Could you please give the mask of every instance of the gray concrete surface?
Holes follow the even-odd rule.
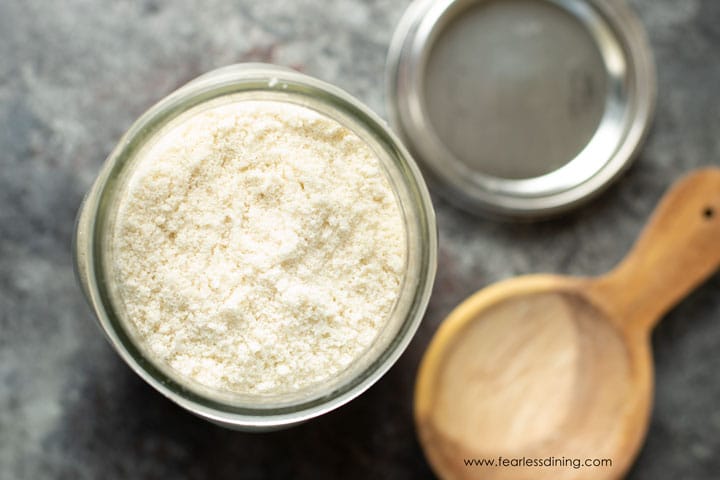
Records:
[[[617,185],[585,209],[563,219],[538,225],[502,225],[465,215],[436,197],[441,240],[439,277],[427,317],[409,350],[385,378],[357,401],[319,420],[288,431],[254,436],[222,430],[186,414],[149,388],[122,363],[103,338],[81,296],[73,277],[70,248],[74,214],[82,197],[114,143],[139,113],[177,86],[214,67],[240,61],[259,60],[294,66],[347,89],[383,114],[383,66],[390,35],[408,0],[237,0],[102,0],[0,0],[0,479],[107,479],[374,478],[417,479],[433,477],[414,438],[410,408],[413,379],[419,358],[442,318],[465,296],[491,282],[518,274],[544,271],[593,275],[609,269],[627,250],[662,192],[673,179],[696,166],[720,163],[720,2],[713,0],[632,0],[649,31],[659,70],[659,100],[654,129],[638,162]],[[720,477],[720,277],[715,277],[666,318],[653,336],[657,369],[656,403],[647,443],[629,478],[635,480],[715,479]]]

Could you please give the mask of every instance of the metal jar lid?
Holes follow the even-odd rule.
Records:
[[[567,211],[602,191],[629,165],[648,131],[656,93],[655,67],[643,27],[623,0],[415,0],[404,14],[392,41],[388,58],[388,107],[392,124],[420,162],[429,180],[450,200],[469,211],[514,218],[540,218]]]

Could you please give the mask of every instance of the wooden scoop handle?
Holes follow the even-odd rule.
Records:
[[[720,267],[720,168],[708,168],[693,172],[676,183],[663,198],[632,250],[614,270],[593,282],[590,294],[606,307],[625,329],[638,329],[643,332],[648,332],[664,314]]]

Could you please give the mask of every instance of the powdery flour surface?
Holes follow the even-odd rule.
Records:
[[[405,262],[405,230],[399,207],[375,154],[361,139],[337,122],[304,107],[269,101],[237,101],[198,113],[165,134],[142,158],[117,216],[112,246],[114,275],[129,320],[151,354],[170,365],[178,373],[213,388],[246,394],[287,393],[326,380],[342,371],[371,344],[387,320],[398,295]]]

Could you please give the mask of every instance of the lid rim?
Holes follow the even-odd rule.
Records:
[[[632,163],[649,132],[657,93],[655,65],[645,30],[636,15],[624,1],[603,2],[598,0],[544,0],[556,5],[566,2],[586,4],[606,22],[628,65],[620,79],[626,89],[624,109],[618,125],[620,133],[595,170],[585,178],[563,189],[529,191],[508,193],[487,186],[479,187],[474,183],[470,189],[468,178],[458,182],[449,177],[447,173],[453,163],[464,164],[451,156],[452,162],[440,161],[441,156],[428,157],[422,146],[425,139],[416,137],[435,133],[426,131],[418,132],[408,122],[406,113],[408,102],[416,100],[408,98],[407,82],[420,72],[412,71],[419,66],[408,57],[412,52],[412,46],[418,44],[417,30],[433,4],[432,0],[415,0],[406,11],[399,23],[391,42],[386,65],[386,101],[391,127],[395,129],[421,165],[424,174],[439,193],[450,202],[471,213],[514,219],[530,219],[556,216],[591,200],[610,186]],[[449,0],[443,3],[447,8],[472,6],[487,0]],[[511,184],[519,181],[487,176],[492,180]],[[424,46],[428,52],[430,43]],[[576,161],[576,157],[564,166]],[[597,129],[603,124],[604,116]]]

